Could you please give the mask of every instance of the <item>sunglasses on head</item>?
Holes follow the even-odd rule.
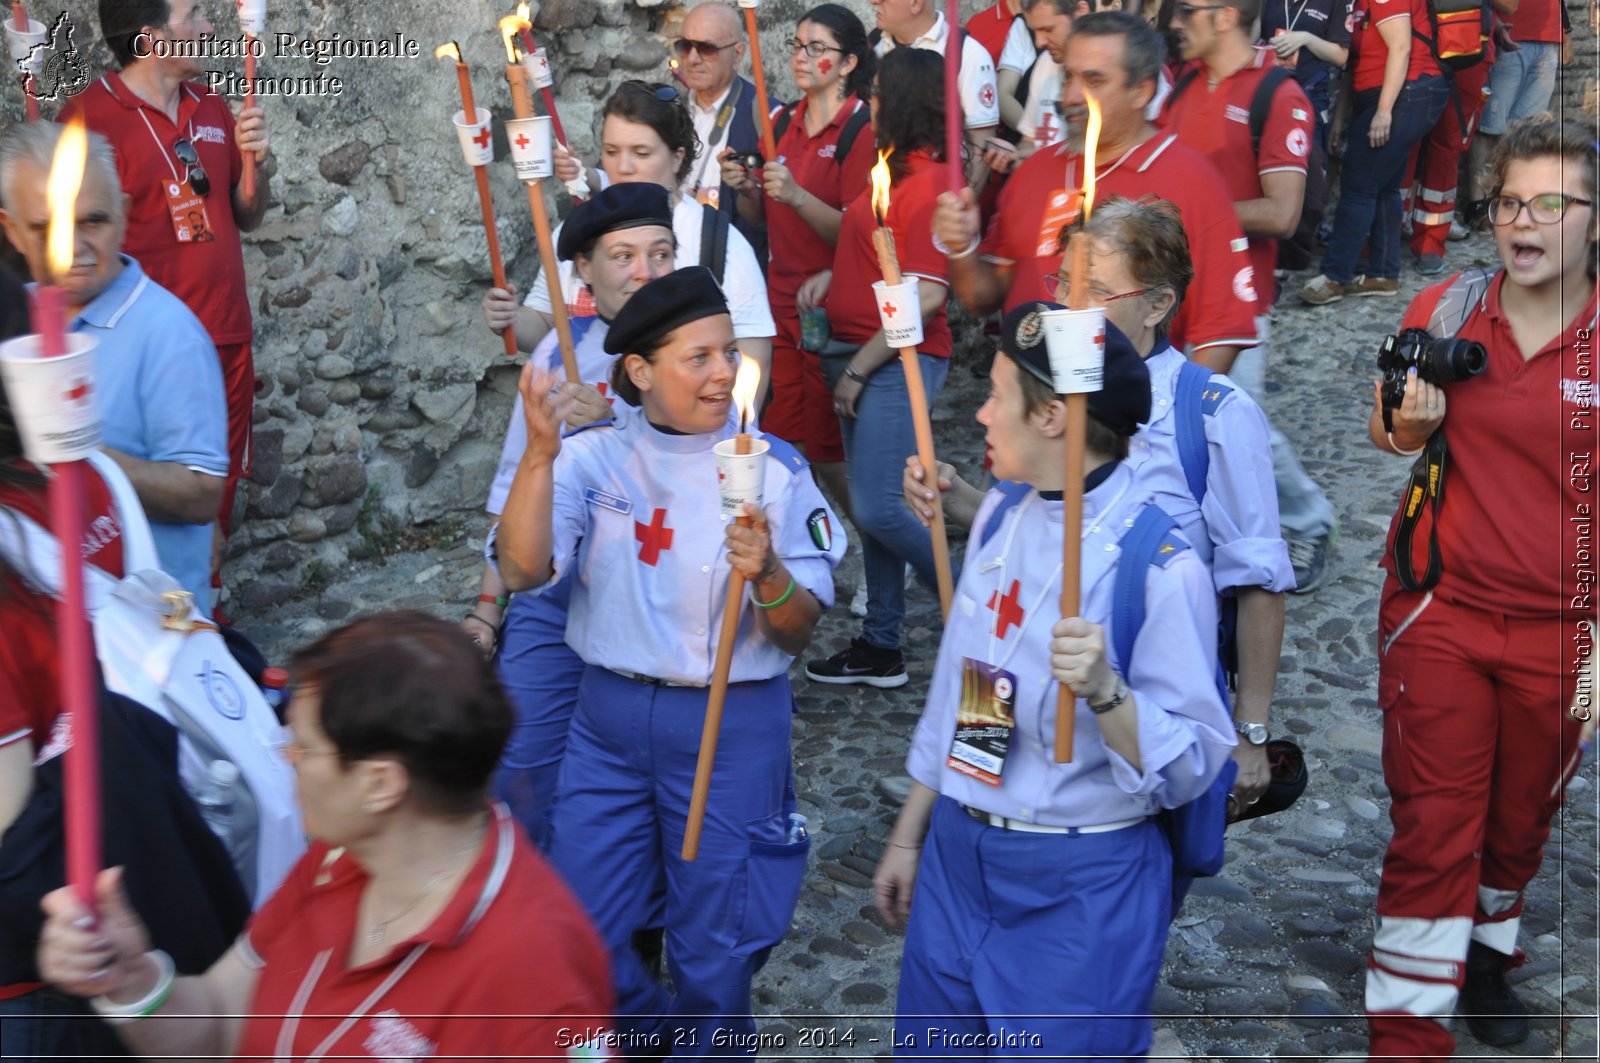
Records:
[[[209,178],[199,159],[196,149],[187,138],[179,138],[173,145],[174,154],[187,170],[186,176],[194,192],[203,198],[208,196],[211,189]]]
[[[623,87],[650,95],[663,102],[672,103],[678,102],[681,97],[679,90],[675,86],[664,84],[654,84],[638,80],[623,82]]]

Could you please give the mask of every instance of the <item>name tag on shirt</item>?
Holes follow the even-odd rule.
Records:
[[[1060,254],[1060,237],[1062,228],[1077,219],[1080,210],[1081,196],[1078,192],[1059,189],[1052,193],[1047,202],[1037,239],[1035,258],[1050,258]]]
[[[207,242],[215,239],[206,212],[204,198],[194,192],[187,178],[182,181],[164,180],[162,184],[176,238],[179,243]]]
[[[633,508],[631,501],[593,488],[587,488],[584,492],[585,500],[589,503],[615,512],[624,515],[630,514]]]
[[[1016,693],[1015,675],[971,658],[964,658],[962,672],[962,693],[959,701],[955,733],[946,766],[987,785],[998,787],[1015,725],[1014,708]]]

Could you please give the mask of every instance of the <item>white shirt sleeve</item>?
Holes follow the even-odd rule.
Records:
[[[548,317],[554,315],[545,278],[541,269],[523,301],[525,305]],[[571,260],[558,263],[558,272],[564,303],[570,306],[576,299],[580,285],[573,268]],[[552,234],[552,247],[558,243],[563,223],[557,225]]]
[[[723,280],[723,288],[729,304],[734,333],[737,339],[774,337],[776,330],[768,300],[766,283],[752,247],[744,235],[730,225]]]
[[[965,126],[970,129],[997,126],[1000,121],[996,75],[991,57],[984,47],[969,36],[964,36],[962,59],[958,80],[958,86],[965,115]]]
[[[1024,74],[1033,63],[1038,52],[1034,44],[1032,33],[1028,28],[1023,17],[1015,17],[1010,28],[997,64],[999,70],[1012,70]]]

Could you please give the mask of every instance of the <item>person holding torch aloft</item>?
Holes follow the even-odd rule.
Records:
[[[742,510],[754,523],[742,528],[722,510],[716,443],[746,434],[731,422],[739,357],[726,304],[708,269],[690,266],[644,285],[618,313],[607,336],[606,350],[619,354],[612,388],[643,412],[619,426],[597,425],[561,438],[564,409],[551,395],[551,375],[529,367],[521,383],[529,438],[489,554],[512,590],[543,587],[572,573],[567,638],[586,663],[557,790],[550,857],[584,901],[611,950],[621,1033],[689,1058],[727,1050],[728,1037],[754,1035],[750,981],[785,932],[800,888],[809,843],[794,825],[788,668],[832,600],[832,572],[844,553],[844,538],[799,455],[785,442],[750,431],[756,450],[765,447],[763,507]],[[680,859],[730,564],[750,586],[735,640],[727,702],[697,859]],[[634,934],[650,924],[663,889],[668,960],[675,992],[671,997],[649,977],[631,948]],[[746,375],[738,406],[747,411],[756,386]]]
[[[1088,395],[1084,468],[1066,471],[1061,460],[1066,407],[1054,386],[1042,315],[1062,307],[1030,300],[1005,317],[988,400],[978,412],[997,481],[979,508],[923,715],[906,764],[915,781],[875,875],[878,908],[893,923],[909,918],[896,1014],[920,1017],[895,1028],[896,1058],[972,1055],[971,1044],[999,1043],[1004,1058],[1143,1057],[1151,1042],[1151,1003],[1162,960],[1172,902],[1173,850],[1155,815],[1201,796],[1226,765],[1233,742],[1228,710],[1216,685],[1215,597],[1205,565],[1125,464],[1130,439],[1151,413],[1150,376],[1135,348],[1114,326],[1105,326],[1103,388]],[[1061,618],[1056,606],[1062,575],[1063,493],[1076,475],[1084,490],[1082,535],[1080,615]],[[1076,696],[1072,762],[1058,764],[1053,752],[1059,686]],[[1142,608],[1143,624],[1120,626],[1127,602]],[[1008,1031],[1004,1014],[1029,1016]]]

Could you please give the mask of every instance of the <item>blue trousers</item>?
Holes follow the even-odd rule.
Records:
[[[1367,248],[1370,276],[1397,280],[1400,270],[1402,206],[1400,188],[1411,152],[1432,129],[1449,100],[1449,85],[1442,76],[1428,75],[1405,83],[1394,106],[1390,136],[1383,146],[1373,148],[1368,141],[1368,130],[1376,112],[1380,89],[1370,89],[1354,94],[1341,175],[1341,192],[1321,272],[1336,283],[1351,283],[1363,248]]]
[[[863,640],[882,649],[899,649],[905,612],[905,565],[909,563],[928,587],[937,586],[930,535],[906,507],[901,486],[906,457],[916,452],[914,426],[903,366],[898,356],[871,374],[856,404],[857,418],[840,422],[846,458],[853,520],[862,535],[862,551],[868,610],[862,629]],[[949,358],[919,355],[927,400],[931,411],[948,374]],[[823,359],[824,378],[834,387],[849,355]]]
[[[940,797],[935,806],[917,878],[902,961],[894,1038],[896,1059],[919,1060],[949,1057],[1143,1059],[1152,1041],[1152,1001],[1163,958],[1171,905],[1171,849],[1154,820],[1110,833],[1073,836],[1006,831],[974,820],[952,800]]]
[[[729,687],[697,861],[685,862],[680,856],[707,701],[704,688],[674,688],[644,683],[592,666],[585,669],[559,780],[550,858],[585,906],[611,953],[621,1044],[646,1055],[668,1052],[677,1060],[755,1052],[751,995],[753,976],[786,933],[803,878],[810,840],[788,841],[789,817],[796,807],[790,751],[792,696],[786,675]],[[666,951],[674,992],[671,996],[648,974],[632,950],[633,935],[654,925],[655,898],[664,890]]]
[[[565,580],[541,595],[518,594],[510,603],[501,634],[497,668],[500,681],[513,707],[515,723],[493,782],[495,795],[505,801],[537,848],[547,852],[558,771],[567,746],[567,737],[585,664],[565,641],[570,584]]]

